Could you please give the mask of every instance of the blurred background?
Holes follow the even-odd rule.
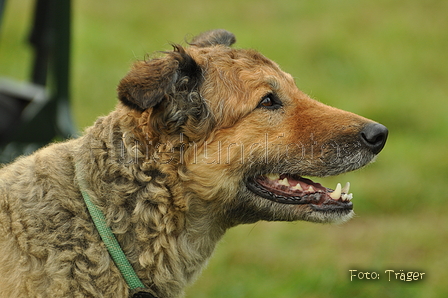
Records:
[[[362,170],[337,177],[318,180],[328,186],[351,181],[357,217],[343,225],[322,225],[302,222],[290,223],[260,223],[232,228],[218,246],[208,266],[195,284],[187,289],[186,297],[249,297],[253,298],[276,297],[448,297],[448,192],[446,187],[448,176],[448,0],[321,0],[309,1],[293,0],[159,1],[137,0],[129,1],[75,0],[72,6],[72,28],[70,92],[73,119],[79,131],[92,124],[97,117],[109,113],[117,103],[115,89],[133,61],[156,51],[171,49],[170,42],[183,44],[194,35],[210,29],[225,28],[237,36],[236,47],[255,48],[295,77],[299,88],[321,102],[371,118],[387,126],[390,132],[388,142],[375,163]],[[32,55],[27,40],[34,8],[34,1],[14,0],[7,2],[0,29],[0,76],[22,81],[29,80]],[[423,280],[408,282],[387,278],[386,269],[398,272],[416,271],[424,273]],[[379,280],[350,280],[350,270],[379,273]]]

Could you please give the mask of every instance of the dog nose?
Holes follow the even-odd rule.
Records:
[[[378,154],[383,148],[386,142],[388,134],[388,130],[385,126],[378,123],[372,123],[365,126],[362,130],[360,134],[363,142],[374,154]]]

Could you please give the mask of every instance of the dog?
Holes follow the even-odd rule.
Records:
[[[130,297],[181,297],[184,288],[196,278],[226,230],[237,225],[265,221],[293,221],[300,220],[322,223],[345,222],[353,216],[352,196],[347,185],[339,184],[332,190],[309,178],[336,175],[357,169],[371,163],[384,146],[389,132],[385,126],[357,115],[328,106],[312,99],[298,89],[292,76],[282,71],[277,64],[253,50],[231,48],[236,40],[233,34],[223,29],[201,33],[185,46],[173,45],[173,50],[161,53],[150,59],[136,62],[117,87],[119,101],[115,110],[107,116],[100,118],[78,138],[50,145],[29,156],[20,158],[0,169],[0,297]],[[104,216],[105,224],[113,233],[128,261],[143,286],[131,289],[111,256],[89,211],[86,197]]]

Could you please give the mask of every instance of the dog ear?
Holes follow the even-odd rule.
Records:
[[[236,39],[234,34],[230,32],[223,29],[217,29],[215,30],[207,31],[193,38],[189,45],[200,47],[208,47],[218,45],[230,46],[236,42]]]
[[[198,85],[201,75],[201,69],[191,56],[187,54],[183,48],[178,45],[174,45],[174,51],[166,53],[166,57],[154,59],[147,61],[140,61],[134,64],[132,68],[124,78],[120,82],[117,89],[119,99],[126,105],[132,108],[142,111],[156,106],[176,92],[178,88],[187,89],[191,89]]]

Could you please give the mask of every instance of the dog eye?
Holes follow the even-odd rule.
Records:
[[[274,109],[278,109],[282,107],[282,104],[280,100],[273,94],[271,93],[264,96],[258,105],[257,108],[262,108],[274,110]]]

